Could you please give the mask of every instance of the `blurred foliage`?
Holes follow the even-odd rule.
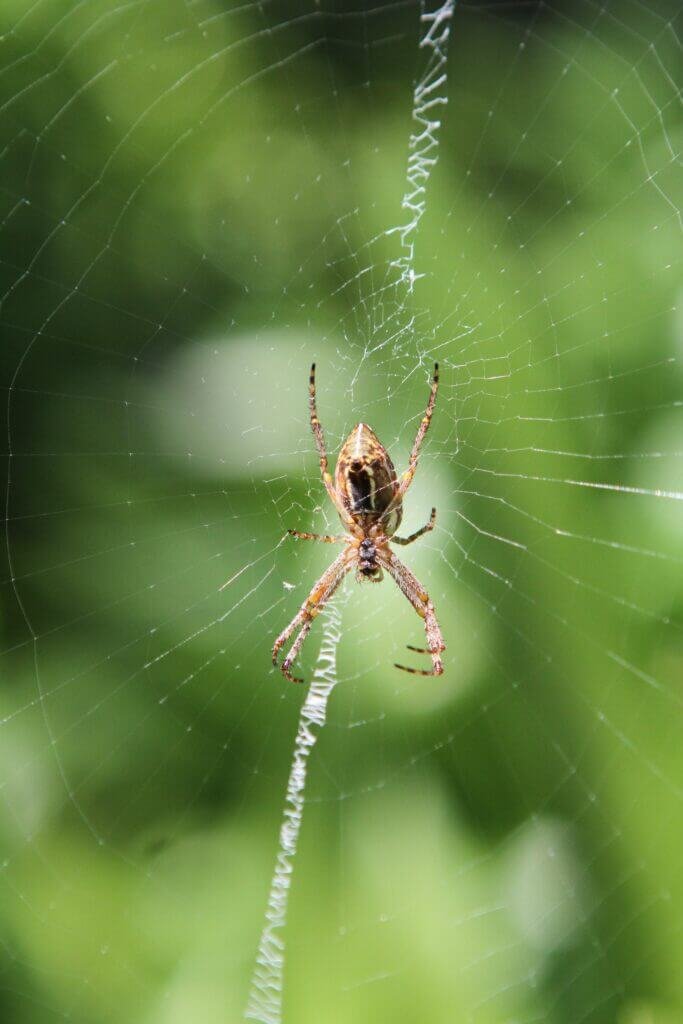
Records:
[[[270,645],[329,559],[329,551],[281,543],[286,528],[337,530],[323,497],[307,421],[306,372],[318,359],[319,403],[332,453],[357,419],[369,420],[402,466],[424,401],[431,360],[442,361],[440,402],[405,518],[412,530],[437,506],[440,527],[405,559],[427,583],[448,641],[444,679],[398,678],[391,662],[420,628],[395,590],[355,587],[345,603],[338,686],[314,757],[287,935],[287,1021],[489,1022],[539,1020],[561,1024],[672,1024],[683,1013],[681,669],[681,503],[651,496],[683,490],[675,306],[680,283],[680,113],[674,89],[682,26],[676,4],[461,4],[455,15],[440,153],[418,238],[416,299],[397,317],[385,270],[396,257],[404,186],[419,8],[414,4],[90,2],[8,0],[0,14],[2,90],[2,383],[5,390],[7,507],[0,698],[2,1019],[10,1022],[221,1022],[241,1019],[264,908],[301,694],[270,669]],[[317,648],[311,638],[302,663],[310,678]]]

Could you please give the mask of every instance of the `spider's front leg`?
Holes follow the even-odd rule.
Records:
[[[413,674],[428,676],[443,674],[443,665],[440,655],[446,648],[435,613],[433,605],[428,595],[412,572],[403,564],[393,552],[389,551],[383,557],[382,562],[402,592],[407,598],[424,621],[427,644],[427,650],[409,646],[409,649],[430,654],[432,659],[432,670],[417,669],[396,663],[395,667]]]
[[[278,654],[294,631],[300,627],[299,631],[289,652],[280,666],[282,672],[288,680],[299,683],[304,682],[302,678],[293,676],[290,670],[311,628],[312,622],[333,594],[352,565],[352,555],[347,547],[335,560],[315,584],[296,616],[276,639],[272,653],[273,664],[277,666]]]

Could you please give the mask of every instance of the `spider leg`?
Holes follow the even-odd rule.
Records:
[[[296,683],[304,683],[303,677],[297,677],[291,674],[290,668],[297,656],[312,626],[312,619],[305,622],[297,635],[289,653],[280,667],[283,674],[290,681]]]
[[[424,620],[427,643],[427,649],[423,653],[430,653],[432,660],[432,669],[428,671],[397,664],[396,667],[411,673],[428,676],[442,675],[443,671],[443,664],[439,654],[446,649],[432,603],[427,593],[414,575],[398,558],[392,551],[382,556],[382,562],[402,592],[410,602],[420,617]],[[417,648],[410,648],[414,650],[421,650]]]
[[[316,364],[314,362],[311,367],[309,379],[309,409],[311,426],[319,453],[321,474],[324,482],[328,490],[332,485],[332,479],[329,473],[328,466],[328,460],[322,427],[317,414],[315,375]]]
[[[432,507],[430,518],[427,524],[406,538],[402,538],[394,535],[390,539],[392,543],[396,543],[404,546],[411,543],[434,528],[436,516],[436,509]]]
[[[297,614],[277,638],[273,646],[272,655],[273,664],[277,665],[279,652],[296,629],[300,630],[287,656],[280,667],[282,672],[290,681],[297,682],[304,681],[296,677],[292,676],[290,670],[292,663],[297,656],[310,629],[313,619],[317,616],[339,585],[351,566],[352,558],[347,548],[336,558],[315,584]]]
[[[315,374],[316,364],[312,363],[309,379],[309,405],[310,421],[320,460],[320,468],[323,482],[329,497],[335,506],[343,522],[348,526],[352,524],[352,520],[343,505],[334,486],[331,474],[329,472],[328,459],[322,426],[317,413]]]
[[[416,470],[421,446],[430,424],[435,404],[439,381],[439,365],[437,361],[434,367],[434,371],[428,403],[417,432],[409,460],[408,468],[402,476],[399,487],[392,504],[400,502],[411,484]]]
[[[341,542],[347,539],[343,536],[319,535],[314,533],[304,532],[288,528],[287,533],[294,538],[308,540],[315,540],[327,543],[332,543]]]

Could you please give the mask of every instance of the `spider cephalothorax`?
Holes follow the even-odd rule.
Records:
[[[417,432],[407,469],[399,480],[387,451],[369,426],[360,422],[350,434],[339,453],[334,480],[330,476],[322,429],[317,414],[315,395],[315,364],[312,365],[309,383],[310,420],[320,457],[320,466],[324,484],[348,534],[340,536],[323,536],[290,530],[292,536],[331,543],[342,542],[346,547],[317,582],[297,614],[275,642],[272,654],[275,665],[280,650],[298,627],[299,632],[280,668],[290,681],[302,682],[289,672],[316,617],[349,571],[355,567],[357,581],[381,582],[385,568],[424,621],[428,648],[424,649],[408,646],[411,650],[432,655],[432,670],[416,669],[401,665],[395,666],[409,672],[425,675],[439,675],[444,671],[440,655],[445,648],[431,600],[415,577],[390,549],[390,543],[407,545],[434,528],[436,512],[433,508],[428,524],[405,539],[394,535],[402,519],[402,500],[412,481],[417,465],[421,445],[431,420],[438,387],[438,363],[435,368],[428,405]]]
[[[377,561],[377,548],[372,539],[367,537],[360,542],[359,547],[358,577],[359,581],[364,578],[379,582],[383,577],[382,571]]]

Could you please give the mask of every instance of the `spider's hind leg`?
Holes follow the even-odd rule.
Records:
[[[351,526],[352,521],[340,497],[337,493],[329,470],[328,457],[324,437],[323,429],[318,416],[317,407],[315,374],[316,364],[312,363],[309,379],[309,414],[311,426],[319,456],[320,470],[324,485],[330,499],[334,505],[347,529]],[[296,536],[297,531],[288,531],[293,532]]]
[[[394,501],[402,500],[412,481],[417,467],[421,446],[430,425],[434,409],[439,382],[439,365],[437,361],[434,366],[434,370],[428,403],[424,414],[419,425],[410,455],[408,468],[403,474]]]

